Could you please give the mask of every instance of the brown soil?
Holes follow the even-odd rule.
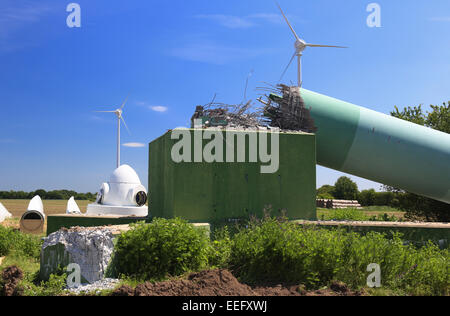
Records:
[[[3,285],[3,289],[0,288],[0,295],[3,296],[16,296],[20,295],[21,290],[18,286],[19,282],[23,279],[23,273],[21,269],[16,266],[10,266],[3,270],[1,277]]]
[[[344,283],[333,283],[330,289],[308,292],[301,286],[286,286],[280,285],[273,287],[251,287],[248,285],[240,283],[228,270],[209,270],[190,274],[187,279],[166,281],[165,282],[153,283],[147,282],[139,285],[135,288],[125,285],[121,286],[112,293],[112,296],[358,296],[362,293],[352,292]]]

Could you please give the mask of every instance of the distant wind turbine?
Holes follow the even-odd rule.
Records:
[[[112,113],[116,114],[118,121],[117,141],[117,168],[121,167],[120,166],[120,128],[121,122],[122,120],[129,134],[131,135],[131,134],[123,117],[123,109],[129,97],[130,96],[128,96],[123,103],[119,108],[113,111],[96,111],[94,112],[103,113]]]
[[[274,0],[280,11],[287,23],[293,34],[295,38],[295,51],[289,63],[281,76],[280,81],[282,79],[296,56],[298,57],[298,87],[302,87],[301,59],[304,50],[308,47],[317,47],[340,48],[348,48],[346,47],[340,46],[324,45],[310,44],[299,38],[280,6],[277,1]]]

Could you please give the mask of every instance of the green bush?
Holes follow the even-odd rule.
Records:
[[[317,199],[330,200],[334,199],[334,198],[331,194],[327,193],[322,193],[318,195],[317,198]]]
[[[142,223],[135,225],[133,229],[120,235],[115,248],[115,260],[118,273],[137,278],[146,280],[157,279],[161,279],[167,276],[177,276],[189,271],[198,270],[207,265],[209,246],[209,239],[205,231],[194,227],[186,221],[179,219],[154,219],[151,223],[147,224]]]
[[[0,256],[6,256],[12,252],[16,252],[17,254],[22,255],[33,258],[39,258],[42,242],[39,237],[32,235],[24,234],[18,231],[11,228],[0,226]]]
[[[317,190],[317,198],[320,199],[334,199],[334,197],[333,195],[335,191],[335,187],[330,185],[324,185],[318,189]]]
[[[331,211],[324,215],[323,220],[349,221],[367,221],[371,219],[370,217],[365,215],[362,210],[348,208],[350,209],[340,209],[332,210]]]
[[[294,284],[304,284],[311,288],[326,286],[333,280],[343,281],[355,289],[366,286],[366,280],[369,274],[366,270],[369,264],[376,263],[381,267],[383,287],[402,290],[409,294],[428,295],[449,295],[449,250],[440,250],[437,246],[430,244],[418,249],[411,246],[405,246],[399,235],[395,235],[393,239],[388,239],[385,235],[373,232],[363,236],[353,232],[347,232],[341,229],[331,230],[299,226],[293,223],[277,221],[273,219],[267,219],[259,224],[252,224],[246,229],[234,236],[231,250],[230,265],[234,272],[245,281],[252,283],[267,282],[286,282]]]
[[[359,193],[358,198],[358,202],[363,206],[371,206],[375,205],[375,203],[377,192],[373,189],[369,189],[371,190],[364,190]]]
[[[65,274],[60,275],[56,274],[51,274],[48,281],[41,281],[38,285],[33,282],[25,280],[20,285],[23,290],[23,296],[39,296],[43,297],[50,296],[57,296],[63,294],[65,290],[67,283],[66,278],[67,280],[67,275]]]
[[[208,255],[208,263],[210,267],[227,268],[231,254],[231,249],[232,241],[228,227],[226,226],[216,230],[214,233],[214,237],[209,248]]]

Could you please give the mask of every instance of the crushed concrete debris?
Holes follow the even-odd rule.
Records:
[[[57,270],[61,266],[65,267],[72,262],[80,266],[82,280],[92,283],[103,279],[107,268],[112,256],[114,246],[113,242],[114,236],[111,228],[106,227],[86,228],[75,227],[71,229],[63,229],[52,234],[45,238],[41,254],[41,277],[46,278]]]
[[[68,292],[78,295],[81,294],[99,294],[101,291],[106,290],[114,290],[116,287],[120,282],[120,280],[118,279],[105,278],[105,279],[98,281],[95,282],[91,284],[81,284],[80,286],[72,288],[67,288]]]

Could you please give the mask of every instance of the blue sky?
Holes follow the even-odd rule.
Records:
[[[81,28],[68,28],[66,6],[72,1],[58,0],[0,0],[0,102],[1,114],[0,135],[0,190],[70,189],[95,192],[115,167],[116,122],[113,116],[92,111],[114,109],[131,93],[124,115],[132,135],[123,131],[122,143],[148,143],[169,129],[187,124],[196,105],[208,103],[216,92],[218,101],[228,103],[241,102],[246,76],[253,69],[247,96],[255,98],[261,82],[276,83],[293,52],[293,38],[272,0],[227,0],[117,1],[95,0],[77,1],[81,8]],[[347,50],[323,49],[308,49],[304,55],[304,88],[387,113],[396,106],[440,104],[450,99],[450,2],[446,0],[419,1],[415,0],[380,0],[382,28],[368,28],[366,6],[373,1],[359,0],[279,0],[299,35],[312,43],[350,46]],[[136,169],[143,183],[147,185],[147,148],[122,147],[122,163],[128,163]],[[318,167],[317,185],[334,183],[341,173]],[[378,189],[380,185],[352,176],[361,189],[373,187]],[[285,75],[285,81],[296,80],[295,66]]]

